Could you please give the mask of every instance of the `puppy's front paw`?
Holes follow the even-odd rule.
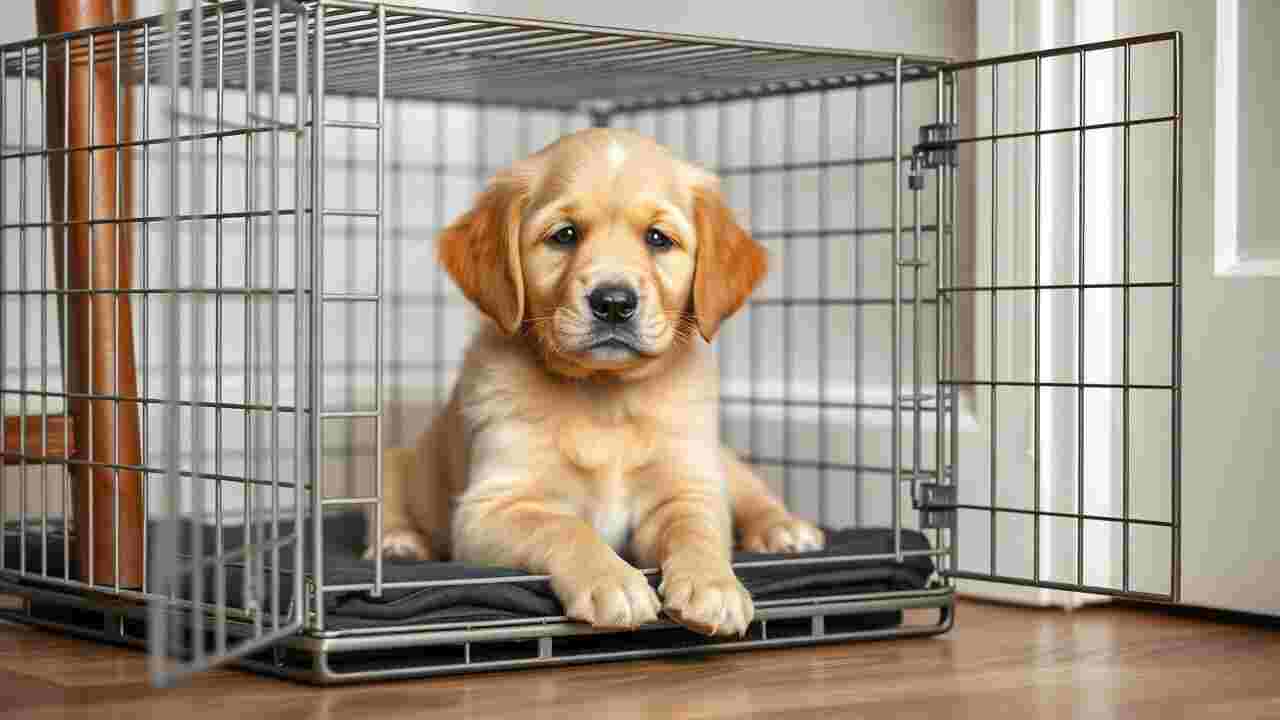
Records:
[[[433,559],[429,544],[423,535],[416,530],[405,528],[384,530],[381,548],[381,552],[384,559],[393,560],[416,561],[427,561]],[[373,560],[375,556],[375,548],[370,544],[363,556],[365,560]]]
[[[689,569],[674,568],[665,571],[659,590],[663,597],[663,610],[672,619],[690,629],[706,635],[744,635],[754,615],[754,607],[750,595],[729,567],[719,570],[700,570],[696,567]]]
[[[582,572],[581,576],[562,584],[570,587],[556,588],[568,617],[604,629],[631,629],[656,620],[662,605],[643,573],[619,559],[616,565],[602,572]]]
[[[750,552],[765,553],[781,553],[808,552],[822,549],[825,545],[825,537],[822,531],[814,525],[789,514],[782,516],[772,516],[750,524],[742,528],[742,549]]]

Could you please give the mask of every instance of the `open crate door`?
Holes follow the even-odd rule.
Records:
[[[151,382],[164,385],[153,421],[161,428],[148,465],[165,469],[149,478],[151,596],[148,627],[153,683],[164,684],[224,661],[256,653],[301,629],[305,618],[303,570],[308,482],[307,333],[305,245],[305,122],[308,111],[306,10],[292,2],[251,1],[208,5],[197,3],[147,28],[144,91],[153,114],[148,136],[159,140],[147,170],[164,178],[156,205],[167,222],[156,224],[150,263],[154,356],[160,362]]]
[[[919,502],[925,526],[949,528],[953,538],[952,578],[1176,602],[1179,594],[1179,535],[1181,324],[1181,39],[1176,32],[947,65],[938,76],[939,123],[924,129],[915,157],[941,189],[939,214],[953,230],[943,235],[939,280],[940,392],[951,401],[951,421],[940,448],[958,470],[954,480],[922,486]]]

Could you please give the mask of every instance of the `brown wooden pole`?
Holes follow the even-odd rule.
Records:
[[[76,574],[83,581],[109,585],[119,581],[121,588],[141,588],[144,567],[143,526],[145,519],[141,472],[117,468],[142,465],[138,402],[73,397],[68,405],[78,435],[73,456],[72,468]],[[86,222],[132,217],[133,150],[72,151],[64,172],[63,153],[51,152],[48,175],[52,221],[74,223],[64,229],[56,224],[51,235],[57,282],[62,290],[115,290],[132,288],[133,229],[123,224]],[[132,93],[116,86],[115,34],[93,35],[93,67],[89,66],[89,37],[71,38],[70,69],[64,61],[65,43],[49,43],[46,88],[46,126],[49,149],[116,144],[134,138]],[[65,346],[68,358],[64,384],[68,392],[138,398],[130,297],[122,294],[77,294],[65,296],[60,315],[66,314]],[[42,36],[110,24],[132,17],[132,0],[35,0],[38,29]],[[135,39],[122,33],[122,56]]]

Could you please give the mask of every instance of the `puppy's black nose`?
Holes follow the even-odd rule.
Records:
[[[596,287],[588,296],[588,303],[594,316],[602,321],[614,324],[620,324],[626,322],[634,315],[638,305],[638,297],[635,291],[627,287],[612,285]]]

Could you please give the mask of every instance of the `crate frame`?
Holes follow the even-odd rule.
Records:
[[[230,659],[257,671],[305,681],[329,683],[655,656],[872,638],[938,634],[949,630],[954,620],[955,579],[977,579],[1131,597],[1158,602],[1177,601],[1179,582],[1179,415],[1181,380],[1181,87],[1181,37],[1175,32],[963,63],[948,63],[942,59],[863,53],[610,29],[423,10],[380,3],[342,2],[289,3],[251,0],[206,6],[168,18],[155,18],[19,43],[0,49],[0,62],[9,76],[12,53],[21,53],[17,68],[25,83],[33,53],[43,74],[50,48],[61,44],[70,65],[73,43],[84,42],[90,61],[102,38],[112,38],[116,77],[122,77],[121,38],[141,31],[141,82],[148,87],[167,82],[197,89],[190,96],[190,118],[204,118],[204,63],[191,61],[192,57],[214,58],[217,87],[217,129],[201,134],[179,134],[180,101],[170,103],[170,136],[131,142],[121,140],[102,148],[72,148],[63,152],[114,150],[168,144],[170,187],[179,187],[179,142],[195,139],[218,141],[243,132],[249,145],[260,134],[270,149],[269,172],[294,184],[294,210],[282,207],[278,182],[273,182],[270,199],[262,210],[246,206],[245,218],[260,217],[278,237],[282,216],[294,216],[295,259],[303,257],[310,240],[311,267],[296,259],[294,291],[280,287],[278,248],[267,285],[253,289],[245,272],[246,324],[251,323],[250,297],[270,298],[272,336],[282,336],[279,311],[281,298],[294,293],[297,302],[309,297],[308,313],[294,311],[293,340],[301,358],[304,346],[310,419],[295,423],[295,483],[282,481],[279,465],[271,465],[264,480],[240,477],[193,465],[184,471],[177,455],[182,444],[180,407],[230,408],[229,402],[204,400],[197,391],[184,401],[178,372],[169,371],[163,393],[141,401],[162,404],[168,414],[165,432],[173,433],[164,467],[141,468],[167,478],[162,491],[168,522],[159,525],[163,543],[176,549],[158,568],[160,590],[145,581],[141,592],[121,587],[118,578],[113,588],[71,580],[66,562],[62,579],[29,569],[24,565],[16,571],[0,567],[0,589],[18,592],[27,599],[23,609],[5,616],[80,635],[152,648],[154,680],[162,684]],[[572,638],[601,634],[562,618],[412,626],[369,630],[334,630],[326,627],[324,598],[329,593],[362,591],[377,595],[403,586],[384,579],[382,558],[375,559],[373,582],[354,585],[326,584],[321,561],[311,573],[292,572],[292,604],[280,608],[280,552],[292,552],[296,567],[302,567],[308,550],[314,558],[323,558],[323,520],[326,508],[368,506],[381,516],[381,454],[375,452],[376,492],[372,495],[325,497],[314,477],[323,463],[325,420],[365,417],[375,422],[375,448],[383,445],[384,316],[386,297],[384,278],[386,108],[389,84],[396,84],[388,50],[399,51],[435,31],[443,38],[460,34],[463,39],[436,51],[445,54],[472,47],[527,50],[535,56],[551,46],[551,57],[563,52],[581,61],[580,48],[623,59],[592,69],[606,74],[648,60],[663,64],[685,52],[695,67],[720,53],[745,59],[726,63],[735,69],[765,66],[761,59],[794,59],[804,70],[794,70],[794,77],[736,76],[722,87],[706,91],[706,79],[673,84],[676,90],[600,101],[594,92],[545,105],[493,97],[492,87],[470,96],[467,84],[428,79],[409,83],[409,96],[482,107],[515,105],[523,108],[584,115],[593,126],[613,125],[634,115],[745,101],[757,100],[819,94],[825,104],[826,91],[890,85],[893,89],[893,148],[901,148],[907,135],[903,122],[902,93],[908,83],[932,81],[936,89],[935,123],[925,127],[911,153],[893,152],[892,223],[892,380],[893,396],[885,409],[892,415],[889,474],[894,508],[902,508],[903,492],[921,514],[921,527],[933,530],[937,543],[926,554],[940,562],[938,580],[920,592],[761,602],[747,639],[736,641],[701,639],[675,631],[670,623],[659,623],[636,632],[670,633],[671,641],[658,647],[591,652],[574,650]],[[1128,462],[1124,468],[1126,506],[1122,517],[1097,518],[1079,510],[1059,514],[1036,506],[1029,511],[999,506],[993,474],[989,504],[960,503],[953,492],[958,483],[958,411],[965,388],[988,387],[994,408],[997,388],[1022,385],[996,378],[985,382],[963,377],[957,366],[960,311],[954,298],[986,292],[992,296],[1013,288],[962,283],[958,268],[957,221],[958,172],[955,153],[966,145],[990,142],[994,159],[998,142],[1023,137],[1035,138],[1038,169],[1040,139],[1052,133],[1078,133],[1082,141],[1088,131],[1112,127],[1124,130],[1124,203],[1128,208],[1129,129],[1144,122],[1129,118],[1130,47],[1167,41],[1173,51],[1174,108],[1169,115],[1158,120],[1172,126],[1174,169],[1173,267],[1169,287],[1173,304],[1172,381],[1159,389],[1170,391],[1172,407],[1172,519],[1164,524],[1172,534],[1170,593],[1138,593],[1129,585],[1129,525],[1148,522],[1130,517],[1128,502]],[[1107,126],[1087,123],[1082,103],[1078,125],[1048,130],[1040,127],[1040,66],[1043,59],[1075,53],[1083,60],[1088,53],[1115,48],[1124,49],[1125,118]],[[373,303],[377,317],[374,390],[377,401],[372,409],[323,410],[325,342],[315,328],[323,328],[326,303]],[[1028,60],[1036,62],[1036,129],[1030,133],[992,133],[988,136],[958,136],[960,72]],[[271,499],[265,502],[272,532],[254,539],[240,551],[206,553],[200,533],[193,533],[191,557],[178,557],[178,519],[186,514],[174,489],[186,486],[196,495],[195,507],[207,507],[202,479],[242,483],[247,511],[264,502],[261,490],[270,489]],[[329,128],[377,134],[375,209],[332,208],[325,205],[326,155],[325,133]],[[330,293],[324,289],[326,217],[366,218],[376,223],[377,285],[371,293]],[[223,602],[207,606],[181,599],[183,572],[191,574],[191,597],[203,596],[203,574],[189,569],[211,564],[221,568],[239,558],[250,564],[248,578],[256,561],[271,568],[271,585],[257,585],[258,606],[240,617]],[[1124,578],[1121,588],[1094,586],[1083,583],[1084,521],[1099,520],[1121,524],[1125,533]],[[1036,524],[1036,570],[1030,578],[995,573],[996,517],[1003,513],[1031,514]],[[1040,576],[1039,519],[1064,515],[1078,524],[1077,582],[1057,582]],[[223,126],[222,98],[224,90],[235,89],[225,64],[224,42],[238,33],[249,50],[241,55],[246,77],[244,86],[270,90],[266,114],[257,112],[258,92],[246,92],[248,127],[230,130]],[[990,512],[992,569],[985,573],[962,569],[957,561],[956,512],[964,510]],[[292,406],[282,401],[279,392],[280,365],[278,352],[271,359],[272,396],[258,405],[246,400],[245,409],[269,414],[272,433],[268,463],[280,456],[279,419],[281,413],[303,415],[305,404],[298,389]],[[327,98],[359,93],[359,79],[369,80],[368,66],[374,67],[376,118],[370,121],[329,118],[325,110]],[[415,665],[397,661],[355,671],[338,669],[343,661],[374,650],[445,647],[443,658]],[[878,630],[854,630],[848,621],[878,611],[927,609],[937,611],[936,622]],[[165,317],[171,337],[180,338],[179,296],[208,293],[208,288],[182,288],[177,253],[172,254],[168,286],[141,290],[170,300]],[[944,403],[925,393],[920,354],[926,331],[922,324],[922,306],[932,300],[935,306],[934,342],[938,357],[936,388]],[[171,208],[167,215],[106,219],[100,222],[150,224],[163,222],[171,239],[179,237],[178,223],[200,217],[218,221],[231,218],[220,206],[205,214],[196,201],[189,215]],[[1131,281],[1126,260],[1124,281],[1114,286],[1124,292],[1125,334],[1125,375],[1115,387],[1125,395],[1125,454],[1128,458],[1128,391],[1150,389],[1130,381],[1128,369],[1129,290],[1145,285]],[[23,493],[28,463],[56,462],[69,467],[77,462],[68,453],[56,461],[29,450],[25,434],[16,452],[6,446],[5,455],[21,464]],[[0,222],[6,230],[20,232],[25,256],[28,229],[47,233],[58,221],[27,222],[25,205],[18,224]],[[934,471],[927,468],[921,444],[926,415],[934,415],[933,435],[950,440],[935,442]],[[5,161],[26,163],[29,158],[43,159],[45,169],[56,151],[27,148],[25,124],[21,149],[3,156]],[[905,308],[911,308],[913,375],[908,382],[902,367]],[[921,222],[921,189],[934,184],[937,224],[931,228]],[[282,534],[280,528],[281,488],[293,494],[293,528]],[[887,556],[899,562],[914,553],[901,548],[902,512],[893,511],[894,551]],[[513,59],[497,54],[484,58],[519,80],[527,54],[512,67]],[[295,164],[291,178],[282,172],[280,152],[291,135]],[[63,301],[70,291],[29,291],[25,285],[20,289],[0,288],[0,293],[24,297],[42,292]],[[194,154],[189,179],[196,198],[206,175]],[[851,559],[830,558],[736,563],[736,568],[782,563],[798,564]],[[922,237],[932,234],[938,249],[932,264],[922,258]],[[269,59],[265,80],[254,77],[263,37]],[[173,27],[186,27],[188,43],[180,50],[166,38]],[[418,29],[401,36],[408,45],[395,46],[388,22]],[[935,297],[921,296],[923,274],[933,264]],[[1038,328],[1040,292],[1062,288],[1042,281],[1038,278],[1024,289],[1036,292]],[[281,111],[281,97],[289,96],[291,84],[296,113],[291,123]],[[521,640],[523,649],[508,655],[487,649]],[[171,368],[181,367],[182,350],[175,339],[170,353]],[[353,65],[334,65],[333,48],[343,48]],[[24,369],[20,390],[23,417],[29,394]],[[204,431],[196,420],[189,437],[193,448]],[[788,448],[779,460],[787,469],[798,463]],[[43,543],[50,523],[46,503],[40,525]],[[910,437],[914,451],[911,461],[903,461],[904,441]],[[549,70],[535,64],[529,72],[546,82]],[[119,471],[138,469],[89,460],[90,464]],[[26,543],[27,514],[20,513],[20,541]],[[50,390],[46,379],[39,394],[46,412]],[[315,522],[305,534],[296,525],[306,515]],[[911,222],[904,222],[905,194],[910,192]],[[542,576],[517,576],[506,582],[544,581]],[[371,39],[375,53],[360,55],[361,43]],[[1082,409],[1086,382],[1074,382]],[[736,170],[754,177],[762,168],[749,165]],[[1072,287],[1079,293],[1100,285],[1078,282]],[[784,222],[781,240],[789,240],[793,227]],[[796,169],[788,156],[779,169],[787,172]],[[824,156],[814,167],[824,174],[829,162]],[[212,295],[237,294],[220,284]],[[251,429],[245,429],[246,454],[252,446]],[[753,411],[760,400],[753,394],[745,399]],[[47,426],[42,426],[42,447],[49,447]],[[139,398],[94,397],[119,403]],[[146,615],[136,603],[146,600],[151,606]],[[477,177],[485,175],[485,163],[477,162]],[[991,440],[993,459],[997,440],[993,424]],[[200,223],[196,222],[193,240],[200,241]],[[753,454],[750,460],[767,463],[769,458]],[[794,299],[789,294],[780,301],[789,308]],[[246,235],[251,235],[254,221],[246,220]],[[1082,432],[1078,437],[1080,457],[1084,455]],[[1037,378],[1033,388],[1052,385]],[[559,72],[581,69],[568,63]],[[1080,470],[1080,491],[1083,498],[1084,472]],[[1037,404],[1036,436],[1041,434]],[[789,406],[784,401],[784,413],[790,423]],[[817,408],[825,425],[825,406]],[[909,300],[903,296],[906,287],[913,289]],[[422,587],[425,583],[409,583],[402,587]],[[216,23],[216,31],[206,30],[210,21]],[[25,360],[28,356],[25,346],[18,353]],[[828,463],[824,449],[819,465]],[[1077,352],[1084,358],[1083,339]],[[251,364],[246,342],[246,367]],[[219,186],[223,174],[219,155]],[[993,99],[997,91],[992,71]],[[491,71],[472,71],[477,77]],[[1077,419],[1083,428],[1083,409]],[[306,213],[308,222],[296,221]],[[1083,267],[1084,245],[1079,250]],[[1040,194],[1036,187],[1037,214]],[[992,324],[996,325],[993,299]],[[47,360],[40,365],[47,374]],[[790,331],[784,341],[790,347]]]

